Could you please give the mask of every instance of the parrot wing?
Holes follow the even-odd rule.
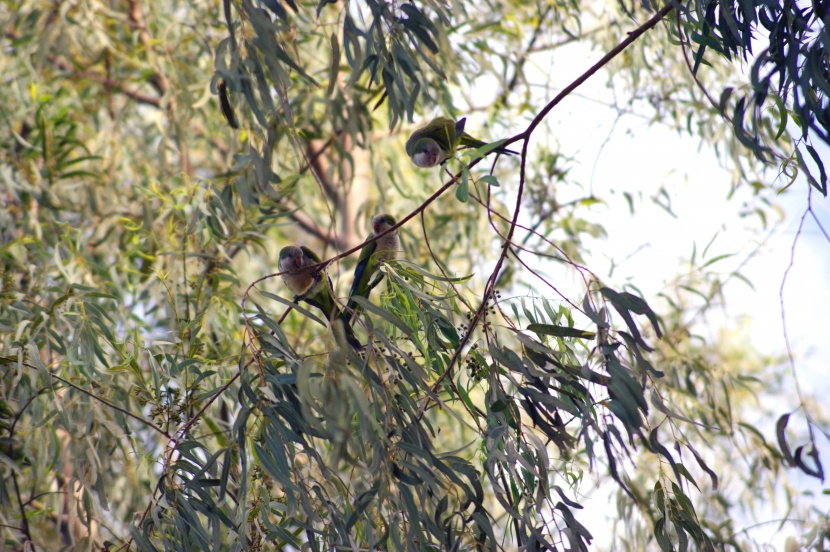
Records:
[[[453,152],[457,141],[456,124],[451,119],[444,117],[437,117],[428,124],[412,133],[410,137],[407,141],[406,148],[407,154],[411,157],[416,153],[415,148],[421,140],[428,139],[434,140],[442,150],[449,152]]]
[[[445,117],[438,117],[427,125],[428,132],[428,136],[436,141],[442,149],[448,152],[452,155],[454,153],[457,142],[456,123],[450,119]]]
[[[303,252],[306,257],[314,261],[314,264],[320,263],[321,261],[320,257],[313,251],[309,248],[305,246],[301,246],[300,248]]]
[[[319,291],[311,295],[306,296],[304,300],[309,304],[314,306],[320,309],[329,321],[340,315],[340,310],[336,304],[330,290],[332,289],[332,283],[330,278],[326,276],[325,284],[321,285]]]
[[[353,283],[349,295],[350,299],[347,304],[347,311],[345,315],[347,322],[357,308],[357,304],[350,298],[357,295],[367,297],[372,288],[368,285],[368,281],[373,271],[372,267],[377,263],[372,257],[377,248],[377,241],[363,247],[356,267],[354,273]],[[374,238],[374,233],[370,233],[366,240]]]

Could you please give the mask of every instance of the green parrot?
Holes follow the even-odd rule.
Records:
[[[320,259],[313,251],[306,247],[287,246],[280,251],[279,260],[279,269],[282,273],[282,279],[286,286],[294,295],[293,301],[297,303],[301,300],[321,310],[334,329],[341,325],[335,322],[340,320],[344,329],[346,341],[357,351],[363,350],[363,347],[356,338],[348,318],[338,306],[332,294],[332,284],[330,278],[319,269],[306,269],[306,267],[320,263]]]
[[[346,306],[346,320],[350,320],[352,316],[358,312],[360,307],[352,298],[356,296],[360,296],[368,299],[371,290],[380,283],[384,274],[377,271],[381,262],[396,259],[400,249],[400,241],[397,229],[362,248],[354,274],[353,283],[349,295],[349,300]],[[387,230],[396,224],[396,220],[389,214],[378,214],[372,220],[373,232],[368,235],[367,240]]]
[[[487,143],[477,139],[464,132],[466,118],[462,118],[455,122],[445,117],[437,117],[425,126],[412,133],[406,144],[406,151],[416,166],[426,168],[441,164],[454,155],[457,148],[477,148],[486,145]],[[500,147],[492,150],[504,154],[517,154],[517,152]]]

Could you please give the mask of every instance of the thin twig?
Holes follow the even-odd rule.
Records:
[[[147,426],[155,430],[165,437],[170,438],[172,437],[164,430],[151,422],[124,409],[98,396],[91,392],[60,377],[53,373],[46,371],[47,374],[58,381],[82,393],[87,395],[93,399],[106,405],[114,410],[118,411],[125,415],[143,423]],[[38,368],[26,362],[20,363],[29,368],[41,372]]]
[[[532,52],[536,42],[541,34],[541,32],[545,27],[544,23],[547,17],[553,8],[554,3],[549,3],[544,12],[539,17],[527,46],[524,51],[520,52],[517,59],[513,76],[497,100],[497,104],[506,104],[507,98],[518,83],[519,78],[523,73],[524,64],[527,60],[528,55]]]
[[[22,530],[25,536],[24,549],[25,547],[25,542],[33,543],[30,531],[27,515],[22,500],[16,475],[16,470],[12,469],[11,471],[14,488],[20,511],[23,525]]]
[[[207,400],[200,410],[191,417],[178,432],[179,437],[183,437],[186,433],[195,423],[212,403],[241,376],[242,371],[250,365],[253,359],[250,359],[246,365],[235,374],[232,378]]]
[[[431,257],[442,274],[452,289],[458,299],[471,311],[472,307],[458,290],[450,277],[444,269],[433,250],[426,230],[426,226],[424,213],[422,210],[421,215],[421,223],[424,240],[424,242]]]

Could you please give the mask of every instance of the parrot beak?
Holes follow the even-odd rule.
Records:
[[[302,266],[302,257],[297,257],[294,259],[294,263],[297,268],[301,268]]]

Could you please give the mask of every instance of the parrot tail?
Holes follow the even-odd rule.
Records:
[[[464,133],[461,136],[459,149],[472,148],[480,148],[487,145],[489,143],[474,138],[468,134]],[[494,152],[509,155],[518,155],[518,152],[502,147],[497,147],[487,154]]]
[[[464,130],[466,121],[466,117],[463,117],[457,121],[455,125],[456,137],[460,137],[464,134]]]
[[[349,325],[353,316],[357,314],[359,310],[359,307],[356,302],[350,299],[347,303],[344,309],[342,314],[342,318],[345,324]]]
[[[343,336],[345,340],[356,352],[360,352],[364,351],[364,347],[356,337],[352,327],[347,320],[347,314],[344,312],[339,319],[333,321],[332,326],[337,337],[338,333],[338,329],[342,327]]]

